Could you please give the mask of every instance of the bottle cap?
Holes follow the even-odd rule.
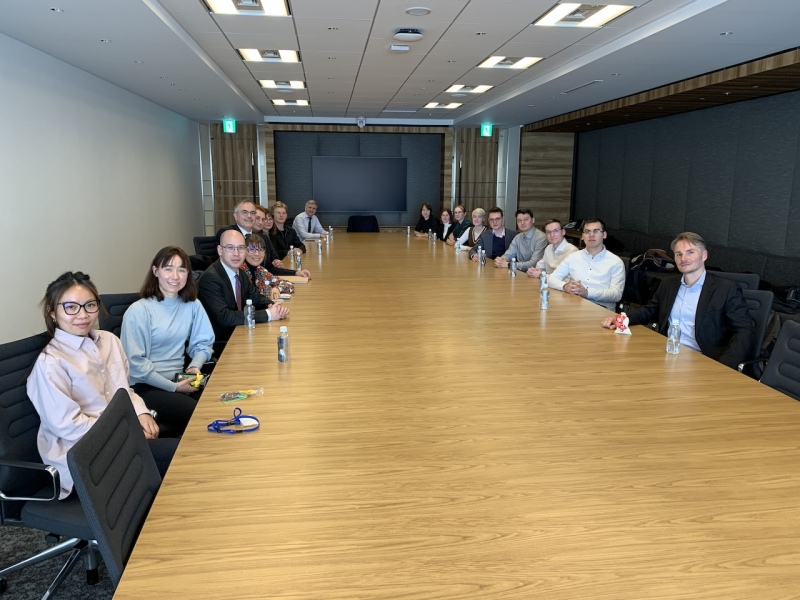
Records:
[[[280,329],[280,333],[286,333],[288,330],[287,326],[281,326]]]
[[[246,305],[252,305],[252,301],[251,299],[247,299],[246,301]]]

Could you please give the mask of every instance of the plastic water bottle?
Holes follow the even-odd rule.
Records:
[[[548,288],[547,275],[545,271],[541,269],[540,274],[540,291],[544,290]]]
[[[485,266],[486,262],[486,250],[481,248],[480,253],[480,264],[481,266]]]
[[[509,262],[510,275],[512,278],[516,277],[516,258],[512,256],[512,259],[510,263]]]
[[[331,226],[329,226],[329,238],[332,238],[334,234],[333,233],[333,227]]]
[[[302,259],[301,255],[297,254],[295,257],[295,270],[301,270],[302,268]]]
[[[410,237],[410,226],[407,226],[407,237]]]
[[[475,248],[475,251],[478,259],[478,263],[480,266],[481,252],[482,248],[480,244],[477,244]]]
[[[461,244],[458,242],[456,242],[455,247],[455,251],[456,253],[460,253],[462,248],[461,249]]]
[[[248,329],[255,329],[255,309],[252,303],[252,299],[247,299],[244,311],[245,324]]]
[[[428,231],[428,239],[430,242],[433,238],[432,237],[432,231],[430,228]]]
[[[295,263],[295,256],[294,249],[293,245],[290,245],[289,252],[290,258],[293,266]]]
[[[290,340],[287,327],[282,325],[280,328],[280,332],[277,338],[278,352],[278,362],[289,362],[291,358],[290,349]]]
[[[543,311],[549,309],[549,293],[550,295],[549,289],[546,287],[540,291],[540,307]]]
[[[322,241],[323,240],[319,239],[317,241],[317,248],[318,254],[321,254],[322,252]]]
[[[666,350],[669,354],[680,354],[680,340],[681,336],[680,323],[675,321],[674,323],[670,323],[668,331],[668,336]]]

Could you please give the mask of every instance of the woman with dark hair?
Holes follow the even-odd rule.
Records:
[[[466,210],[464,206],[459,204],[454,209],[454,226],[446,241],[449,245],[453,246],[456,242],[470,226],[470,222],[467,218]]]
[[[130,380],[134,390],[156,411],[165,436],[180,437],[193,412],[201,391],[191,385],[192,379],[174,380],[182,373],[199,374],[202,367],[212,356],[215,337],[208,317],[197,297],[197,286],[190,269],[190,259],[184,250],[174,246],[169,246],[160,250],[153,259],[140,292],[141,299],[130,306],[124,314],[120,337],[130,363]],[[185,355],[189,356],[189,362],[185,369]]]
[[[427,237],[429,230],[436,234],[438,226],[438,221],[432,215],[432,208],[430,204],[426,202],[421,205],[420,212],[420,217],[415,227],[415,235],[418,237]]]
[[[81,272],[67,272],[49,284],[41,304],[47,331],[52,338],[39,355],[27,381],[27,393],[40,417],[37,445],[43,461],[56,467],[60,476],[60,499],[66,498],[73,491],[73,481],[67,463],[67,451],[91,428],[119,388],[127,389],[132,403],[160,471],[163,476],[177,445],[177,440],[159,439],[159,428],[142,398],[128,386],[128,363],[120,340],[113,333],[95,330],[101,306],[98,291],[88,275]]]
[[[282,293],[294,294],[294,284],[279,278],[261,265],[266,251],[266,243],[260,235],[250,234],[245,237],[246,248],[245,259],[241,266],[247,277],[257,288],[260,294],[276,301]],[[291,274],[310,277],[310,272],[306,270],[300,270],[296,271],[281,269]]]
[[[442,210],[440,218],[440,223],[439,223],[436,231],[438,239],[446,243],[448,236],[453,230],[453,216],[451,210],[446,208]]]

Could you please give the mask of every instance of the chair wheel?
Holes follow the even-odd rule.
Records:
[[[93,569],[86,570],[86,579],[88,585],[96,585],[99,581],[99,573],[97,568]]]
[[[3,594],[7,589],[7,583],[5,579],[0,578],[0,594]]]

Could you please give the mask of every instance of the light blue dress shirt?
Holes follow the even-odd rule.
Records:
[[[684,276],[681,279],[681,284],[670,314],[670,324],[679,323],[681,332],[681,345],[685,346],[699,352],[700,349],[695,337],[695,326],[697,307],[699,299],[706,276],[705,270],[701,277],[691,286],[686,285]]]

